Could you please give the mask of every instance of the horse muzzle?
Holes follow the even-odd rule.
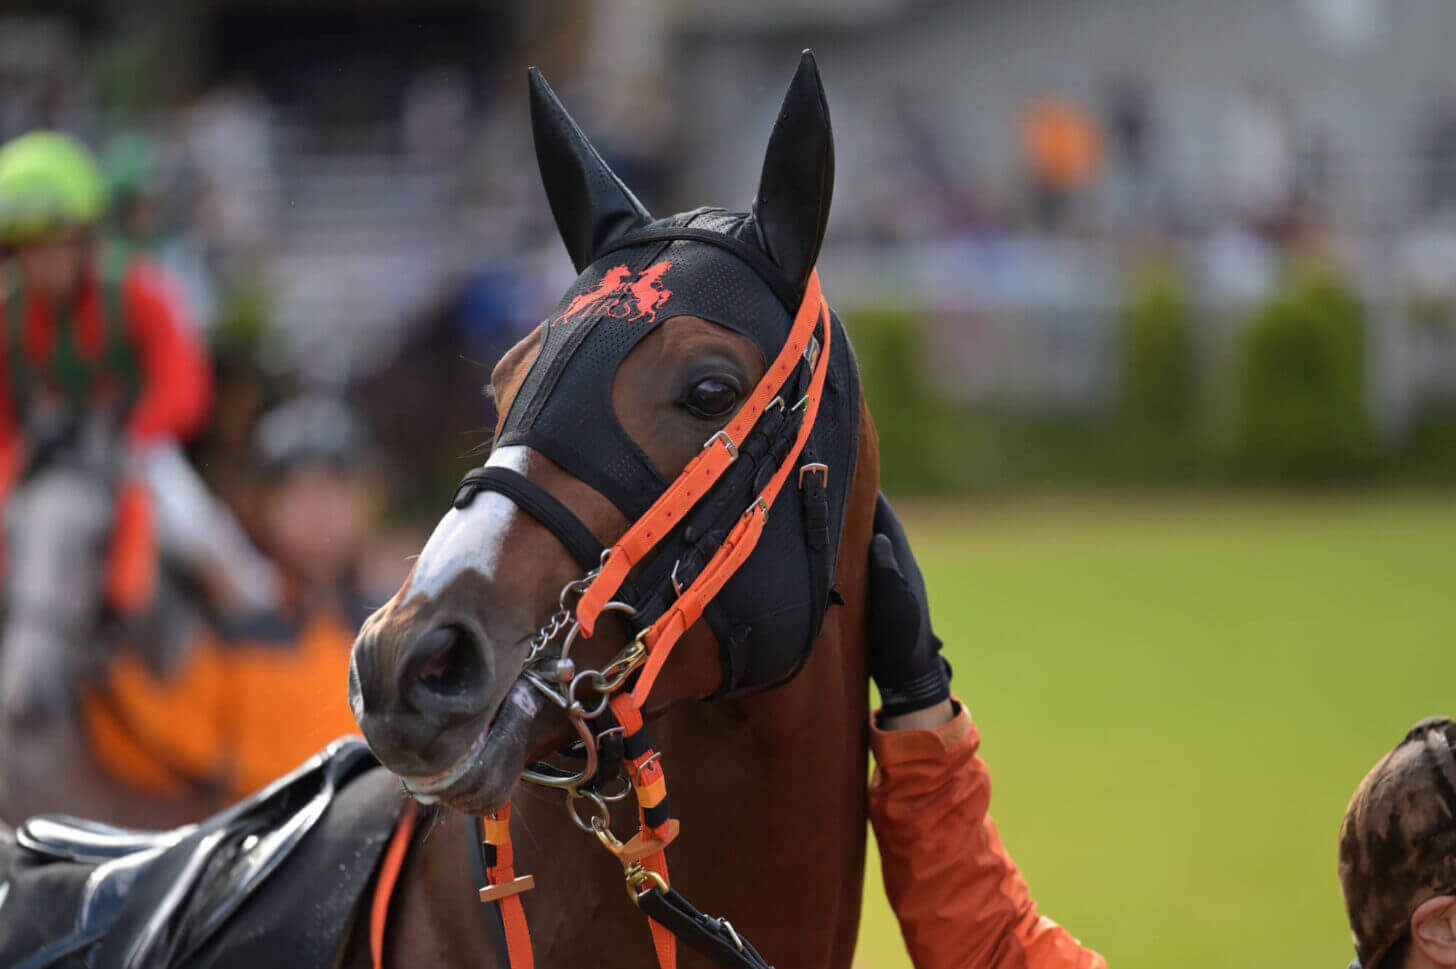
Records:
[[[381,762],[402,779],[405,789],[423,803],[443,802],[468,813],[484,813],[508,799],[529,753],[527,748],[543,727],[558,727],[553,718],[546,725],[541,699],[518,675],[530,643],[524,640],[507,646],[494,646],[481,624],[462,610],[421,609],[392,611],[387,606],[366,623],[354,645],[350,666],[349,693],[352,711],[369,745]]]

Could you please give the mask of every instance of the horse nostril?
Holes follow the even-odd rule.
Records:
[[[466,716],[479,712],[477,706],[488,680],[485,644],[469,630],[457,623],[434,627],[415,643],[402,667],[399,695],[421,713]]]
[[[464,632],[456,626],[435,629],[427,638],[426,655],[415,671],[416,678],[431,689],[440,692],[458,692],[469,677],[474,656],[467,644]]]

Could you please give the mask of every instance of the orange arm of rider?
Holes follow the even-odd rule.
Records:
[[[936,730],[881,731],[871,722],[871,740],[877,763],[870,791],[870,813],[881,857],[885,887],[916,969],[1107,969],[1103,957],[1087,948],[1054,921],[1039,915],[1022,876],[1004,848],[989,813],[991,787],[988,769],[977,755],[980,735],[963,706],[951,722]]]
[[[155,268],[143,263],[132,266],[123,285],[131,337],[141,365],[141,393],[128,418],[128,439],[135,444],[163,438],[184,439],[199,430],[210,414],[213,388],[211,362],[193,327],[185,318],[181,300]]]

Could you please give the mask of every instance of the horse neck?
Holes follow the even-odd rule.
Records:
[[[863,413],[860,452],[840,553],[838,588],[848,604],[830,610],[810,660],[796,678],[781,688],[736,701],[683,704],[663,715],[652,727],[682,833],[667,852],[673,886],[705,912],[728,919],[774,963],[808,969],[845,969],[851,964],[862,890],[866,819],[867,689],[863,604],[878,466],[874,429]],[[534,874],[537,888],[522,897],[538,965],[549,967],[655,965],[647,921],[625,898],[621,865],[569,821],[560,794],[522,784],[513,803],[512,826],[517,874]],[[436,834],[417,845],[418,858],[402,888],[391,964],[410,965],[427,954],[438,966],[491,966],[496,949],[467,877],[465,819],[453,814]]]

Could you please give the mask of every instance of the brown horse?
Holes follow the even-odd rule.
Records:
[[[446,514],[397,595],[369,621],[356,644],[350,684],[355,714],[375,754],[411,788],[427,790],[457,811],[435,813],[410,850],[389,917],[385,964],[477,967],[499,963],[495,937],[477,902],[466,857],[468,814],[485,814],[512,800],[516,869],[534,875],[536,888],[522,896],[539,966],[647,966],[654,961],[646,923],[623,893],[623,869],[569,819],[558,793],[516,783],[522,770],[573,740],[565,717],[523,679],[535,634],[557,610],[561,589],[582,576],[582,566],[549,529],[503,494],[487,491]],[[736,670],[707,620],[689,628],[663,669],[645,709],[683,833],[668,849],[673,885],[704,910],[726,918],[772,962],[783,967],[848,967],[852,958],[860,906],[865,838],[867,681],[864,642],[865,568],[878,480],[878,446],[855,381],[824,420],[857,429],[854,467],[830,467],[843,490],[835,587],[845,605],[828,609],[807,662],[761,692],[710,702]],[[600,397],[625,436],[664,481],[674,479],[735,412],[768,369],[763,344],[750,338],[752,305],[710,319],[673,301],[604,378]],[[801,295],[822,241],[833,169],[827,110],[812,58],[806,52],[774,131],[752,216],[694,212],[656,226],[729,226],[764,250]],[[589,267],[614,240],[650,224],[645,210],[607,168],[540,82],[532,89],[538,153],[558,224],[579,270]],[[511,469],[550,494],[602,542],[615,542],[639,515],[565,467],[569,460],[500,433],[487,467]],[[507,353],[492,374],[492,390],[509,426],[551,345],[567,328],[543,327]],[[578,665],[599,669],[631,639],[625,624],[603,623],[570,654]],[[673,292],[713,285],[685,255],[700,243],[672,243]],[[368,920],[360,916],[342,954],[345,966],[369,966]],[[772,568],[774,551],[762,548],[743,565],[745,573]],[[577,290],[600,285],[587,270]]]

